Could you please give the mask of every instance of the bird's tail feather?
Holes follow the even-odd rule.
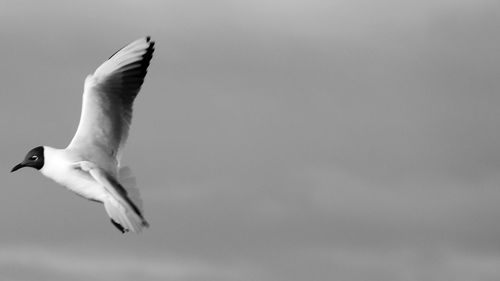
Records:
[[[101,184],[108,193],[108,196],[103,201],[106,212],[111,217],[113,225],[117,227],[120,231],[125,232],[131,230],[134,232],[140,232],[143,227],[149,227],[148,223],[144,218],[141,211],[129,197],[127,190],[121,185],[119,181],[105,171],[97,167],[94,163],[87,161],[82,161],[72,164],[77,168],[89,173],[97,182]]]
[[[125,189],[129,198],[138,208],[141,212],[143,212],[143,208],[142,199],[141,199],[139,190],[137,187],[137,183],[131,169],[127,166],[124,166],[119,168],[118,176],[118,180]]]
[[[142,231],[143,226],[148,228],[149,224],[131,208],[129,206],[125,206],[119,203],[118,201],[111,197],[109,197],[104,203],[105,209],[112,222],[118,229],[124,233],[130,230],[137,233]]]

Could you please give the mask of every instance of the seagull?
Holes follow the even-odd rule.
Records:
[[[39,146],[29,151],[22,162],[12,168],[11,173],[24,167],[30,167],[38,170],[46,177],[65,187],[71,191],[87,199],[103,204],[106,212],[114,226],[123,233],[130,231],[138,233],[144,228],[149,226],[141,211],[141,204],[137,189],[132,185],[134,180],[128,167],[120,167],[120,157],[127,138],[132,117],[132,111],[133,103],[141,88],[154,51],[154,42],[148,36],[130,43],[116,52],[85,79],[81,115],[80,120],[76,133],[68,146],[63,149],[58,149],[47,146]]]

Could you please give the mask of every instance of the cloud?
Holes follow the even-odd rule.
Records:
[[[240,267],[236,264],[232,265],[226,265],[210,264],[205,261],[162,256],[137,257],[132,253],[125,252],[105,254],[101,251],[92,251],[78,247],[72,247],[68,249],[40,247],[36,245],[28,246],[19,246],[9,245],[4,247],[0,257],[0,268],[7,269],[13,280],[38,280],[37,275],[47,276],[48,281],[52,275],[57,280],[62,277],[80,280],[88,280],[87,278],[94,280],[108,280],[112,279],[129,280],[145,279],[150,280],[206,280],[205,278],[220,280],[233,280],[238,276],[245,275],[245,268]],[[17,270],[8,270],[10,268],[17,268]]]
[[[277,252],[268,253],[252,260],[227,262],[209,262],[205,260],[153,254],[139,257],[132,252],[122,251],[106,254],[93,248],[76,246],[62,248],[42,247],[35,245],[2,245],[3,250],[0,254],[0,269],[3,277],[12,280],[80,280],[108,280],[112,279],[129,280],[145,279],[150,280],[264,280],[303,280],[308,277],[317,278],[332,276],[344,280],[362,280],[368,278],[372,280],[441,280],[445,279],[486,281],[497,276],[496,270],[500,264],[500,255],[454,250],[442,245],[435,246],[431,245],[422,245],[417,249],[408,246],[396,249],[368,249],[361,246],[340,246],[333,249],[311,247],[299,250],[287,249]]]

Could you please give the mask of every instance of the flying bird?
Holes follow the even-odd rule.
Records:
[[[81,115],[80,120],[76,133],[68,146],[63,149],[58,149],[47,146],[39,146],[29,151],[22,162],[12,168],[11,173],[23,167],[29,167],[37,169],[45,176],[81,196],[92,201],[102,203],[113,225],[123,233],[130,231],[138,232],[149,225],[142,213],[137,191],[132,184],[125,184],[131,180],[130,170],[126,167],[120,167],[120,157],[128,135],[132,117],[132,111],[133,103],[141,88],[154,51],[154,43],[149,36],[132,42],[116,52],[85,79]]]

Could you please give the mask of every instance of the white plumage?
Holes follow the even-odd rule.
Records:
[[[139,92],[144,80],[154,49],[154,42],[147,37],[135,41],[121,49],[113,55],[85,79],[81,116],[77,131],[69,145],[64,149],[56,149],[48,146],[38,147],[28,152],[24,161],[11,170],[14,171],[23,167],[31,167],[39,169],[42,174],[81,196],[91,200],[103,203],[106,211],[115,226],[123,232],[129,231],[138,232],[149,225],[142,215],[141,204],[138,191],[135,187],[135,182],[129,168],[120,168],[120,158],[123,148],[128,136],[132,115],[133,102]]]

